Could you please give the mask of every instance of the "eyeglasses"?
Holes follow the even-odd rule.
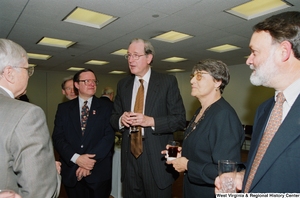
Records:
[[[33,75],[34,71],[34,67],[16,67],[14,68],[19,68],[26,69],[28,73],[28,75],[29,77]]]
[[[78,82],[84,82],[85,85],[88,85],[94,83],[92,84],[98,85],[99,80],[98,82],[98,80],[86,79],[84,80],[78,80]]]
[[[202,75],[205,74],[210,74],[206,72],[201,72],[199,71],[194,74],[192,74],[190,75],[190,79],[194,79],[192,78],[196,77],[196,80],[199,81],[202,79]]]
[[[133,54],[126,54],[124,55],[125,59],[129,59],[128,60],[132,57],[134,60],[138,60],[141,56],[145,56],[146,54],[141,55]]]

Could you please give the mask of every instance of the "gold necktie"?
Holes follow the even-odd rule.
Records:
[[[131,151],[133,155],[137,158],[138,158],[143,151],[142,138],[141,129],[140,125],[137,132],[132,132],[131,135]],[[144,99],[144,92],[143,79],[140,79],[140,86],[137,93],[136,98],[134,109],[134,112],[137,113],[143,113]]]
[[[264,155],[271,141],[278,129],[281,124],[282,120],[283,104],[285,100],[285,98],[282,92],[277,93],[277,99],[273,109],[271,113],[269,121],[264,133],[258,149],[254,160],[246,183],[244,193],[248,193],[253,180],[257,170]]]

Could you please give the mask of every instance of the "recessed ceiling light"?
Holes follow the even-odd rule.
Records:
[[[75,44],[75,42],[67,40],[58,39],[46,37],[44,37],[36,44],[50,46],[54,47],[67,48]]]
[[[181,69],[171,69],[169,70],[165,70],[168,72],[182,72],[186,70]]]
[[[52,57],[53,56],[43,54],[29,53],[27,53],[28,57],[32,59],[49,60],[48,59]]]
[[[164,59],[162,61],[170,62],[174,62],[174,63],[183,61],[187,60],[187,59],[179,57],[172,57]]]
[[[95,60],[91,60],[89,61],[84,63],[86,64],[99,65],[104,65],[110,63],[106,61]]]
[[[152,38],[153,39],[162,41],[172,43],[178,42],[186,39],[192,38],[193,36],[186,34],[174,31],[170,31],[165,33]]]
[[[253,0],[243,4],[235,7],[224,11],[229,13],[245,19],[248,20],[265,15],[276,11],[290,7],[292,5],[285,1],[281,0]]]
[[[75,67],[71,67],[66,70],[73,71],[79,71],[84,69],[86,68]]]
[[[215,52],[221,53],[229,51],[231,51],[236,50],[241,48],[233,45],[228,44],[224,44],[224,45],[217,46],[212,48],[207,49],[207,50]]]
[[[115,16],[108,15],[101,13],[77,7],[64,19],[62,20],[64,21],[77,24],[91,27],[100,29],[112,22],[116,20],[119,17],[113,17]]]
[[[127,73],[123,71],[119,71],[115,70],[115,71],[108,72],[111,74],[122,74]]]
[[[110,54],[123,56],[128,53],[126,52],[129,50],[125,49],[122,49],[118,50],[114,52],[113,52]]]

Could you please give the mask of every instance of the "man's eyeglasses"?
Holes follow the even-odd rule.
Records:
[[[190,75],[190,79],[194,79],[192,78],[196,77],[196,80],[199,81],[202,79],[202,75],[205,74],[210,74],[206,72],[201,72],[199,71],[194,74],[192,74]]]
[[[135,54],[126,54],[124,55],[125,59],[126,59],[130,60],[128,59],[133,58],[134,60],[138,60],[141,56],[145,56],[146,54],[141,55]]]
[[[98,82],[98,80],[86,79],[84,80],[78,80],[78,82],[84,82],[85,85],[88,85],[94,83],[92,84],[98,85],[99,80]]]
[[[34,67],[16,67],[14,68],[19,68],[26,69],[28,73],[28,75],[29,77],[33,75],[34,71]]]

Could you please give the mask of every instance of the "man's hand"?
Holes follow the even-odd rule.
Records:
[[[93,154],[85,154],[81,155],[77,158],[76,163],[79,167],[89,170],[92,170],[94,166],[94,165],[96,162],[96,160],[92,159],[97,155]]]
[[[76,170],[76,176],[78,181],[80,181],[82,178],[87,176],[91,174],[91,171],[80,167]]]
[[[132,113],[131,111],[130,115],[130,119],[129,119],[132,124],[130,125],[134,126],[151,127],[155,127],[154,120],[154,118],[152,117],[147,116],[141,113]]]
[[[236,175],[235,180],[236,192],[240,192],[242,190],[242,186],[245,172],[243,169],[243,171],[237,172]],[[219,175],[217,178],[216,176],[215,183],[215,194],[222,193],[222,190],[221,183]]]

